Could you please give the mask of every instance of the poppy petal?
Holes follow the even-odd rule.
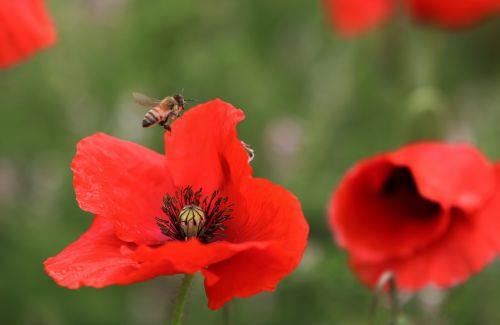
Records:
[[[465,27],[477,22],[490,16],[500,14],[500,1],[496,0],[463,0],[459,1],[453,0],[406,0],[407,6],[412,16],[418,20],[429,22],[436,23],[444,27],[454,28]]]
[[[500,251],[500,236],[497,231],[500,227],[500,219],[497,212],[500,211],[500,190],[497,190],[494,196],[482,210],[478,211],[476,215],[467,215],[459,210],[453,210],[452,222],[449,229],[445,235],[428,247],[418,252],[410,258],[389,260],[379,263],[373,263],[352,257],[351,264],[363,281],[369,285],[374,286],[382,273],[386,271],[393,271],[399,288],[410,291],[416,291],[430,284],[443,288],[453,286],[466,281],[468,277],[484,268]],[[498,184],[500,184],[500,164],[496,170]]]
[[[334,25],[343,36],[356,36],[363,32],[379,25],[387,19],[392,13],[394,4],[392,0],[324,0],[327,11]]]
[[[108,219],[96,216],[91,226],[78,240],[71,244],[55,257],[48,258],[44,263],[46,273],[50,276],[60,285],[72,289],[76,289],[83,285],[95,287],[103,287],[108,285],[121,283],[123,284],[133,282],[133,279],[129,276],[136,271],[139,267],[138,263],[132,259],[121,254],[121,250],[125,243],[118,239],[114,233],[113,225]]]
[[[286,257],[286,252],[276,244],[263,249],[255,249],[247,250],[228,259],[210,266],[202,271],[205,277],[205,287],[207,296],[209,300],[209,308],[214,309],[220,308],[234,297],[245,298],[259,293],[262,291],[274,291],[277,285],[282,278],[289,274],[296,265],[292,266]]]
[[[55,42],[56,34],[54,26],[45,9],[44,0],[17,0],[15,1],[3,1],[0,5],[0,67],[4,68],[12,65],[30,56],[39,50],[50,46]]]
[[[244,251],[252,249],[266,249],[270,244],[262,242],[249,242],[236,244],[220,241],[208,244],[204,244],[195,239],[185,241],[170,241],[159,247],[140,246],[135,250],[130,250],[130,254],[143,268],[143,272],[147,273],[152,277],[162,275],[167,275],[183,273],[192,274],[202,270],[212,264],[224,260]]]
[[[248,157],[243,146],[237,136],[236,125],[245,118],[242,111],[219,99],[216,99],[190,109],[172,125],[172,133],[165,132],[165,148],[168,168],[172,171],[175,185],[179,187],[192,186],[196,188],[202,188],[207,194],[222,187],[225,182],[238,182],[242,179],[250,177],[252,169],[248,162]]]
[[[96,216],[90,228],[78,240],[71,244],[56,256],[48,259],[44,262],[46,272],[60,285],[72,289],[76,289],[82,286],[87,286],[99,288],[117,284],[127,284],[147,280],[157,276],[187,273],[190,274],[195,273],[210,264],[224,259],[249,249],[266,249],[267,243],[253,243],[233,244],[226,242],[217,242],[209,245],[201,244],[197,239],[184,242],[175,241],[166,243],[158,248],[153,248],[146,246],[132,246],[115,237],[113,224],[107,218]]]
[[[203,271],[206,278],[205,285],[210,308],[217,309],[234,297],[246,297],[264,290],[272,291],[283,277],[289,274],[298,264],[302,257],[306,245],[309,228],[302,213],[300,204],[296,197],[285,189],[264,179],[253,179],[240,187],[245,203],[239,207],[235,206],[234,217],[228,221],[226,233],[229,240],[238,241],[259,241],[271,243],[265,250],[259,249],[248,250],[207,268]]]
[[[485,200],[489,199],[495,186],[495,180],[493,167],[477,149],[467,144],[446,144],[435,142],[425,142],[407,146],[391,154],[388,159],[397,166],[406,166],[411,169],[419,190],[424,197],[438,202],[446,208],[454,206],[470,212],[482,205]]]
[[[163,196],[168,192],[173,191],[172,181],[165,165],[165,160],[164,156],[139,145],[100,133],[88,137],[80,141],[77,146],[77,152],[73,160],[71,167],[74,173],[74,186],[77,200],[81,209],[108,218],[113,221],[118,236],[121,240],[138,243],[155,244],[163,242],[165,238],[156,224],[155,217],[164,215],[161,210]]]

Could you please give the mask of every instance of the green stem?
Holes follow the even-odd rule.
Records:
[[[225,325],[229,325],[230,311],[230,307],[228,302],[223,308],[223,315],[222,324]]]
[[[394,325],[398,324],[400,309],[397,291],[397,287],[396,282],[394,277],[390,277],[392,278],[389,281],[389,293],[391,300],[391,313],[390,324]]]
[[[185,305],[186,305],[188,291],[193,279],[194,275],[190,274],[185,274],[178,292],[174,306],[171,322],[172,325],[179,325],[182,323],[182,319]]]
[[[391,306],[391,313],[389,323],[391,325],[396,325],[398,322],[400,314],[400,306],[397,293],[397,287],[396,280],[392,272],[386,272],[381,275],[375,288],[370,313],[370,320],[369,324],[374,324],[375,320],[376,312],[384,289],[388,288],[388,292],[390,300]]]

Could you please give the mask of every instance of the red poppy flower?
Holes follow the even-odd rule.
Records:
[[[52,22],[45,9],[44,0],[16,0],[14,1],[2,1],[0,5],[0,67],[4,68],[12,65],[30,56],[36,52],[51,45],[55,42],[56,36],[55,29]]]
[[[306,245],[308,227],[297,199],[285,189],[266,180],[252,177],[252,171],[244,146],[237,137],[236,124],[245,118],[243,112],[220,100],[214,100],[191,109],[173,124],[172,134],[165,133],[165,156],[135,144],[117,139],[104,134],[97,134],[84,139],[78,145],[72,167],[77,201],[82,209],[95,214],[94,222],[88,231],[58,255],[45,261],[45,270],[59,285],[74,289],[83,286],[102,287],[114,284],[129,284],[158,276],[182,273],[192,274],[201,271],[205,278],[205,286],[210,308],[217,309],[234,297],[246,297],[264,290],[272,292],[281,279],[288,274],[298,265]]]
[[[408,8],[416,19],[438,24],[444,27],[455,28],[469,26],[480,20],[492,15],[496,15],[500,14],[500,0],[463,0],[459,1],[453,0],[408,0]]]
[[[474,147],[463,144],[421,143],[405,147],[395,152],[382,154],[361,162],[348,172],[331,200],[329,214],[330,224],[338,242],[348,251],[352,267],[366,284],[374,286],[384,271],[393,271],[398,287],[408,291],[418,290],[430,283],[440,287],[449,287],[465,281],[471,275],[479,271],[493,259],[500,248],[500,192],[498,188],[500,177],[500,166],[491,165]]]
[[[401,5],[410,16],[419,21],[433,23],[443,27],[453,28],[457,28],[469,26],[487,17],[500,13],[500,0],[398,0],[324,0],[327,12],[336,28],[345,36],[355,36],[367,30],[377,26],[385,22],[395,10],[396,6]]]
[[[393,8],[392,0],[324,0],[328,15],[329,15],[335,27],[345,36],[355,36],[364,31],[377,26],[391,15]]]

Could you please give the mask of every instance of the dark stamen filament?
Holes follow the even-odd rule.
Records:
[[[226,228],[224,224],[227,220],[231,218],[232,208],[232,204],[228,204],[228,198],[220,196],[220,191],[215,191],[209,196],[203,197],[202,188],[194,192],[191,186],[178,190],[172,195],[168,194],[164,197],[162,209],[168,218],[156,218],[157,223],[162,233],[171,240],[179,240],[183,241],[196,236],[202,243],[210,243],[225,237],[224,232]]]

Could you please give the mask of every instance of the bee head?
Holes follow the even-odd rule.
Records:
[[[184,107],[185,103],[185,101],[182,95],[180,94],[175,94],[173,97],[177,102],[179,106]]]

